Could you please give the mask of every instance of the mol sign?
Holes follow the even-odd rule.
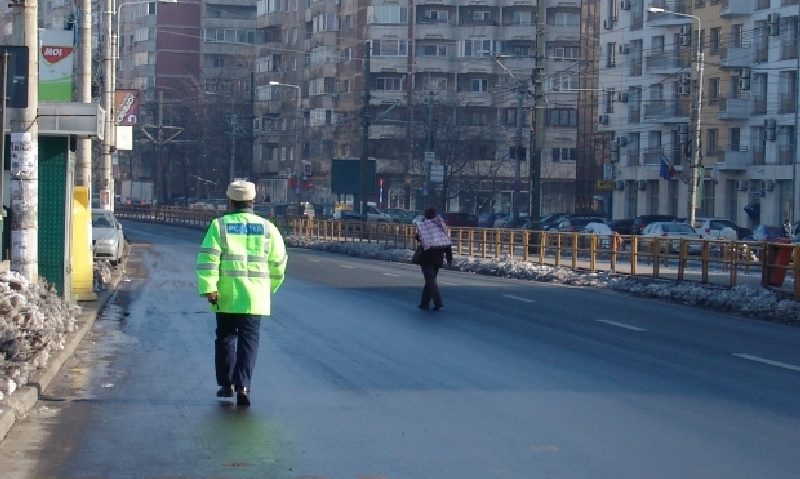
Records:
[[[39,102],[72,102],[73,63],[74,52],[72,31],[58,31],[44,30],[40,32],[41,46],[39,50]]]

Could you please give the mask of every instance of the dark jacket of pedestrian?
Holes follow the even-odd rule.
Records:
[[[425,230],[425,226],[435,228],[441,228],[444,233],[447,233],[446,225],[433,208],[427,208],[424,213],[424,222],[430,222],[421,227],[418,224],[418,231],[415,238],[423,244],[423,250],[420,256],[420,266],[425,282],[422,290],[420,303],[418,307],[424,310],[430,309],[430,303],[433,302],[433,310],[438,311],[444,306],[438,286],[437,280],[439,269],[444,265],[444,261],[447,261],[448,266],[452,266],[452,249],[450,245],[426,245],[419,232]]]

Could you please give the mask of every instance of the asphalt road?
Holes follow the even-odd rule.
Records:
[[[416,266],[291,249],[287,281],[273,300],[273,317],[263,323],[260,355],[253,383],[253,404],[248,410],[216,398],[213,368],[213,315],[195,292],[194,259],[202,232],[127,221],[124,226],[133,247],[124,282],[88,339],[28,419],[18,423],[0,447],[0,477],[11,478],[409,478],[795,478],[800,468],[800,329],[605,291],[526,282],[447,271],[439,275],[446,307],[439,312],[417,310],[422,277]]]

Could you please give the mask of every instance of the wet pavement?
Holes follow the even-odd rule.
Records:
[[[194,258],[203,233],[186,229],[130,222],[124,225],[133,247],[121,282],[95,326],[26,419],[20,420],[0,446],[1,478],[118,478],[457,479],[583,477],[602,478],[751,477],[790,478],[800,469],[794,445],[800,441],[800,378],[792,365],[800,365],[800,329],[593,290],[541,284],[443,271],[440,278],[446,308],[439,312],[417,310],[422,275],[415,266],[291,249],[287,281],[274,299],[272,318],[263,323],[250,409],[214,396],[213,346],[214,316],[195,290]]]

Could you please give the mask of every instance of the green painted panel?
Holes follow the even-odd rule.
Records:
[[[38,193],[39,209],[38,225],[39,275],[55,285],[59,295],[63,297],[65,284],[65,269],[66,253],[65,249],[66,219],[66,201],[69,141],[67,137],[45,137],[39,136],[39,189]]]

